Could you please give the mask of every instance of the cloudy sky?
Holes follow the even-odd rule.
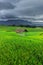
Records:
[[[36,21],[43,22],[43,0],[0,0],[0,18],[7,16],[6,15],[10,16],[8,15],[13,16],[15,16],[23,18],[24,17],[25,18],[29,18],[34,19],[34,21],[38,22]]]

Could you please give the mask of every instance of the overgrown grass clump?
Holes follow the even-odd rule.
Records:
[[[43,32],[34,32],[32,31],[33,32],[21,33],[25,35],[23,36],[20,35],[22,34],[17,34],[16,32],[12,32],[0,31],[0,65],[43,65],[43,35],[39,35],[42,33],[43,33]]]

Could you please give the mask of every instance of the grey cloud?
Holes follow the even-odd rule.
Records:
[[[10,3],[4,2],[0,2],[0,10],[7,9],[13,9],[15,7]]]
[[[17,15],[20,15],[23,16],[21,15],[26,16],[31,16],[36,15],[43,14],[43,0],[21,0],[17,5],[15,9],[15,11]]]
[[[21,0],[0,0],[0,2],[5,2],[16,3],[20,1]]]
[[[7,10],[1,10],[0,12],[2,16],[3,14],[4,16],[7,15],[20,16],[34,16],[43,15],[43,0],[0,0],[0,2],[8,2],[11,3],[12,5],[12,6],[7,7],[9,6],[8,5],[8,3],[7,4],[7,5],[3,6],[3,4],[0,8],[5,9]],[[15,8],[13,8],[12,9],[13,4],[14,6],[15,4]],[[8,11],[7,8],[9,9]],[[5,6],[6,6],[6,7],[5,8]]]
[[[13,14],[12,14],[12,10],[13,12],[16,6],[15,3],[19,1],[20,0],[0,0],[0,17],[4,15],[4,16],[7,15],[15,15]]]

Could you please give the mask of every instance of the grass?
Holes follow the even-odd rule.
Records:
[[[15,29],[16,31],[17,27],[8,26],[0,26],[0,65],[43,65],[43,28],[25,28],[29,30],[27,31],[29,32],[25,32],[21,34],[15,32]],[[22,28],[20,27],[18,27],[18,28]],[[26,27],[22,27],[24,28]]]

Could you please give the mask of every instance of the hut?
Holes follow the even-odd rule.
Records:
[[[26,29],[18,29],[17,28],[16,33],[28,32],[28,30]]]

